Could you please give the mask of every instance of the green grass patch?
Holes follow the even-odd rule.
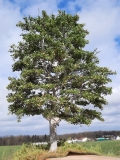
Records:
[[[115,140],[112,140],[108,141],[101,141],[97,142],[99,141],[87,142],[81,143],[83,147],[88,148],[93,148],[91,147],[96,148],[96,146],[99,146],[101,148],[102,154],[103,155],[107,156],[111,156],[120,157],[120,141],[118,140],[119,141]]]
[[[0,160],[8,160],[9,157],[15,152],[19,149],[20,149],[21,146],[0,146]]]

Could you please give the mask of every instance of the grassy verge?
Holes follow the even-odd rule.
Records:
[[[36,146],[38,147],[33,146],[32,144],[30,145],[23,144],[20,148],[20,146],[15,146],[11,148],[9,147],[1,147],[3,151],[4,150],[6,157],[3,156],[4,159],[0,159],[1,160],[45,160],[46,158],[55,157],[64,157],[70,154],[77,154],[86,155],[91,154],[98,155],[111,156],[120,157],[120,141],[103,141],[99,142],[87,142],[75,144],[71,144],[65,143],[65,145],[57,148],[59,149],[55,152],[49,152],[49,147],[46,145]],[[8,154],[9,156],[9,158],[5,159],[7,156]],[[6,150],[3,149],[7,148],[6,149]],[[0,152],[0,153],[4,153],[2,152]],[[13,153],[12,155],[10,154]]]
[[[102,152],[100,147],[99,146],[93,147],[95,148],[90,147],[89,149],[82,146],[78,144],[69,144],[65,143],[65,145],[61,147],[58,147],[58,150],[55,152],[48,152],[50,151],[46,149],[42,149],[38,147],[36,147],[32,145],[26,146],[28,145],[23,145],[20,150],[19,149],[16,153],[15,152],[11,158],[13,160],[45,160],[47,158],[51,158],[64,157],[70,154],[74,154],[87,155],[102,155]]]

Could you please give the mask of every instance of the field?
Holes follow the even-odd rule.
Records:
[[[100,146],[101,150],[103,154],[104,155],[113,156],[111,155],[118,157],[120,157],[120,140],[116,141],[118,140],[113,140],[109,141],[100,141],[86,142],[82,143],[83,146],[87,148],[90,148],[92,146],[93,147]]]
[[[21,146],[0,146],[0,160],[8,160],[8,157],[12,155],[11,154],[19,149],[20,149]]]
[[[82,145],[81,146],[86,148],[91,151],[99,152],[101,155],[110,156],[120,157],[120,141],[98,141],[100,142],[95,141],[93,142],[85,142],[77,144],[78,145]],[[7,160],[11,159],[7,157],[10,157],[13,152],[15,152],[21,148],[21,146],[0,146],[0,160]],[[72,144],[75,145],[76,145],[76,144]]]

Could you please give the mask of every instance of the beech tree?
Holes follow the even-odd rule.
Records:
[[[109,75],[112,75],[116,73],[105,67],[99,67],[99,60],[97,57],[97,50],[91,51],[86,51],[84,48],[88,42],[85,38],[88,33],[88,31],[84,29],[84,24],[78,23],[79,17],[78,15],[70,15],[63,11],[58,11],[58,15],[50,14],[52,15],[47,15],[46,11],[42,11],[42,15],[34,18],[30,16],[23,18],[23,22],[18,22],[17,27],[20,27],[22,30],[22,41],[18,42],[18,45],[11,45],[9,52],[10,52],[14,62],[12,66],[12,70],[13,72],[17,71],[19,75],[18,77],[9,77],[10,82],[6,89],[11,90],[7,97],[8,102],[10,103],[8,109],[11,114],[16,114],[19,120],[25,115],[41,115],[49,121],[50,127],[50,143],[51,145],[50,150],[53,151],[57,149],[56,128],[60,121],[60,120],[64,120],[72,124],[84,124],[89,125],[95,118],[103,121],[102,115],[100,111],[96,110],[96,108],[103,109],[103,106],[107,104],[105,96],[112,93],[112,88],[105,85],[112,81],[111,80]]]

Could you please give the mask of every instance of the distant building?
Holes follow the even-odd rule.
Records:
[[[81,139],[83,143],[84,142],[88,141],[88,139],[89,138],[85,137]]]
[[[84,142],[88,141],[88,138],[84,137],[85,138],[75,139],[65,141],[68,143],[73,143]]]
[[[32,144],[37,146],[38,145],[45,144],[49,144],[46,142],[35,142],[37,143],[32,143]]]
[[[117,135],[116,140],[120,140],[120,136],[118,136]]]
[[[102,138],[97,138],[94,140],[99,141],[112,140],[109,138],[104,138],[100,137]]]
[[[72,140],[68,140],[65,142],[69,143],[72,143]]]

